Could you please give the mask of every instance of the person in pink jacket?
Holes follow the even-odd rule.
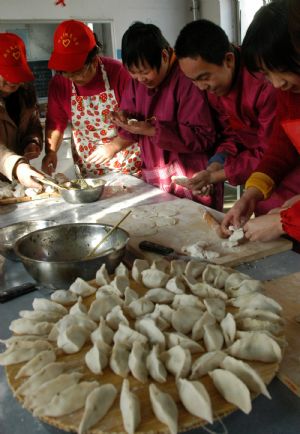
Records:
[[[223,201],[223,185],[219,183],[211,193],[203,196],[195,195],[190,191],[172,182],[172,176],[191,177],[196,173],[206,168],[209,159],[214,153],[216,134],[209,107],[204,92],[198,90],[181,72],[173,50],[163,36],[159,28],[154,25],[137,22],[130,26],[123,36],[122,43],[122,59],[132,78],[130,82],[122,95],[120,112],[115,113],[114,122],[119,126],[118,137],[111,142],[111,150],[103,156],[103,160],[109,159],[117,151],[136,141],[141,145],[142,155],[142,176],[145,181],[179,197],[187,197],[218,209],[222,209]]]
[[[253,75],[249,73],[242,62],[240,49],[230,44],[227,36],[221,27],[207,20],[201,19],[187,24],[181,31],[175,44],[175,51],[178,58],[180,67],[185,75],[202,91],[206,91],[208,99],[220,128],[219,144],[214,155],[209,161],[207,168],[194,176],[189,182],[188,187],[193,190],[200,190],[216,182],[227,180],[232,185],[244,184],[263,156],[271,133],[275,114],[276,100],[276,94],[270,83],[267,82],[262,74]]]

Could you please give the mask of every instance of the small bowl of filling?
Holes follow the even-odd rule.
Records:
[[[88,178],[86,179],[79,179],[71,180],[62,184],[61,183],[60,193],[63,198],[66,202],[74,204],[95,202],[95,201],[99,200],[103,193],[106,181],[98,178]]]

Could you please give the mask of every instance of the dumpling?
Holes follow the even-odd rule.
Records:
[[[141,415],[140,402],[136,394],[130,391],[129,386],[129,381],[125,379],[123,381],[120,398],[120,408],[122,416],[124,426],[125,430],[128,434],[134,434],[137,427],[141,421]]]
[[[111,355],[110,360],[110,367],[113,372],[117,375],[121,376],[122,377],[127,377],[128,374],[130,370],[129,367],[128,362],[130,351],[126,346],[118,342],[114,344]]]
[[[160,355],[159,354],[160,350],[158,345],[154,345],[148,355],[146,361],[146,366],[151,377],[156,381],[162,383],[166,381],[167,377],[167,372],[164,365],[160,359]]]
[[[170,264],[170,275],[173,276],[181,276],[184,274],[186,267],[186,261],[182,260],[172,260]]]
[[[123,344],[129,348],[131,349],[134,342],[139,342],[143,344],[147,344],[147,338],[142,334],[124,324],[120,323],[119,326],[118,330],[115,334],[113,339],[115,343],[119,343]]]
[[[260,293],[254,292],[255,293],[250,293],[242,295],[234,299],[230,299],[231,305],[236,307],[252,309],[269,310],[273,312],[278,314],[282,311],[282,307],[275,300]]]
[[[105,318],[106,316],[115,306],[123,304],[123,300],[119,297],[113,294],[107,294],[103,293],[91,303],[88,313],[89,317],[95,321],[99,321],[100,317],[104,317]]]
[[[96,381],[91,382],[85,381],[73,385],[62,391],[53,396],[50,402],[44,406],[38,407],[33,412],[34,416],[46,416],[59,417],[64,415],[69,414],[84,407],[87,397],[93,390],[99,386],[99,383]]]
[[[209,374],[213,381],[220,394],[224,397],[225,400],[235,405],[243,411],[244,413],[249,414],[252,408],[250,392],[246,385],[235,375],[231,372],[223,369],[215,369],[215,370],[209,373]]]
[[[121,306],[117,305],[107,314],[106,319],[107,324],[114,330],[117,330],[120,323],[122,323],[128,325],[130,325],[129,324],[128,320],[124,314],[122,309]]]
[[[171,434],[177,434],[178,430],[178,412],[176,404],[172,397],[168,394],[161,391],[158,388],[155,384],[150,384],[149,389],[150,399],[153,411],[158,420],[167,426]]]
[[[47,405],[51,400],[53,396],[61,392],[67,388],[79,382],[83,375],[82,373],[73,372],[71,373],[65,373],[61,374],[54,378],[44,383],[33,392],[25,397],[24,404],[26,408],[34,408]]]
[[[134,341],[132,347],[128,361],[129,368],[133,376],[139,381],[143,383],[147,382],[148,372],[146,365],[146,360],[148,353],[143,344],[137,341]]]
[[[166,334],[165,332],[167,344],[168,349],[169,349],[179,344],[182,348],[187,349],[192,353],[195,353],[204,351],[204,348],[197,342],[191,339],[187,336],[179,332],[167,332]]]
[[[274,335],[278,335],[278,334],[282,333],[282,329],[283,327],[281,323],[275,322],[253,318],[241,318],[237,320],[237,326],[240,330],[253,331],[267,331]]]
[[[205,312],[204,312],[202,316],[200,316],[198,320],[194,323],[192,330],[192,339],[196,341],[200,340],[203,338],[204,332],[204,325],[216,324],[216,318],[213,316],[207,311]]]
[[[243,280],[237,287],[232,287],[227,289],[226,292],[230,297],[238,297],[238,296],[254,292],[258,292],[263,291],[264,287],[261,281],[247,278],[249,279],[247,279]]]
[[[19,318],[12,321],[9,326],[9,329],[15,333],[19,335],[25,334],[44,335],[48,334],[52,328],[53,327],[53,323],[36,321],[30,319],[24,318]]]
[[[197,379],[207,374],[208,372],[213,370],[219,367],[221,362],[226,357],[226,353],[222,351],[212,351],[204,354],[195,360],[192,366],[192,372],[190,378],[193,379]]]
[[[169,274],[170,270],[170,263],[166,259],[160,258],[162,259],[157,259],[153,260],[153,261],[150,268],[152,269],[156,269],[164,272],[165,273]]]
[[[69,291],[80,296],[84,298],[89,296],[95,293],[97,289],[97,288],[93,286],[88,284],[86,281],[81,278],[78,277],[71,285],[69,288]]]
[[[60,313],[48,311],[28,310],[21,310],[18,315],[22,318],[24,318],[39,322],[49,322],[54,323],[58,321],[62,316]]]
[[[10,336],[9,338],[5,339],[0,339],[0,343],[4,344],[6,347],[7,348],[11,346],[13,344],[18,342],[18,343],[27,341],[29,342],[33,342],[38,340],[42,340],[47,341],[47,335],[42,336],[34,335],[23,335],[17,336]]]
[[[226,308],[224,300],[223,300],[219,298],[207,298],[209,299],[204,299],[204,303],[209,313],[216,318],[216,320],[220,322],[225,317],[226,313]]]
[[[222,290],[215,288],[209,284],[208,283],[200,282],[192,282],[186,279],[186,281],[192,293],[197,296],[201,298],[219,298],[225,300],[228,298],[227,294]]]
[[[122,297],[123,293],[122,295],[121,291],[114,286],[110,284],[108,285],[100,286],[96,292],[96,298],[100,297],[104,294],[111,294],[115,295],[119,297]]]
[[[55,325],[57,328],[59,332],[64,330],[71,325],[75,325],[80,326],[91,331],[91,332],[97,328],[97,323],[91,319],[88,315],[81,313],[77,314],[69,314],[65,316]]]
[[[129,278],[125,275],[116,275],[112,282],[109,284],[112,286],[116,289],[123,295],[125,291],[126,288],[130,286]]]
[[[80,351],[83,346],[87,340],[90,334],[90,330],[74,324],[61,331],[58,336],[57,340],[57,344],[58,348],[61,348],[64,352],[68,354],[72,354]]]
[[[243,381],[250,390],[256,393],[261,393],[270,399],[272,399],[263,381],[257,372],[248,364],[244,362],[229,356],[223,359],[220,365],[222,368],[227,370],[235,374],[239,379]]]
[[[122,261],[115,269],[114,272],[115,276],[125,276],[129,277],[129,271],[128,269]]]
[[[234,342],[236,334],[236,322],[233,316],[230,312],[228,312],[224,319],[220,322],[221,330],[222,330],[225,341],[226,346],[230,345]]]
[[[87,314],[88,310],[84,303],[82,302],[82,298],[83,297],[79,296],[77,302],[70,308],[69,313],[72,314],[76,315],[77,314]]]
[[[139,294],[135,291],[129,287],[127,287],[124,292],[124,305],[126,306],[130,305],[130,303],[138,299],[139,298]]]
[[[195,279],[202,278],[202,274],[207,264],[204,262],[197,261],[193,260],[191,260],[186,264],[185,273],[184,273],[188,280],[191,278]]]
[[[128,309],[129,315],[133,318],[135,318],[144,315],[153,311],[155,306],[153,302],[148,299],[144,298],[146,297],[142,297],[130,303],[129,307],[128,305]]]
[[[177,379],[181,377],[184,378],[188,375],[191,368],[192,359],[191,358],[191,354],[189,350],[183,348],[179,345],[176,345],[168,350],[161,354],[161,358],[165,364],[168,371],[174,375]]]
[[[182,333],[186,334],[190,333],[195,323],[203,314],[202,308],[197,307],[188,306],[186,307],[181,307],[178,309],[173,311],[172,316],[172,325],[175,330]]]
[[[282,358],[282,354],[281,349],[277,342],[270,337],[263,333],[253,333],[237,340],[227,349],[228,353],[233,356],[239,358],[247,360],[253,360],[265,362],[279,362]]]
[[[176,294],[172,303],[172,307],[173,309],[177,309],[181,307],[188,307],[186,306],[199,307],[200,309],[204,309],[204,305],[198,297],[194,295],[190,294]]]
[[[235,272],[231,274],[230,274],[226,280],[225,285],[225,291],[227,292],[228,289],[233,288],[239,287],[239,286],[244,280],[249,279],[249,276],[243,273]]]
[[[158,345],[162,351],[165,347],[165,337],[161,330],[157,327],[154,320],[150,318],[140,318],[142,319],[136,321],[135,328],[136,330],[146,336],[151,344],[154,345]]]
[[[110,384],[106,384],[93,389],[89,394],[86,399],[84,412],[78,430],[78,434],[82,434],[86,433],[88,429],[94,425],[104,417],[107,413],[113,404],[117,395],[117,390],[114,385]]]
[[[77,295],[68,290],[66,290],[60,289],[62,290],[57,290],[52,293],[50,297],[53,302],[59,303],[66,306],[76,303],[77,299]]]
[[[61,314],[61,316],[65,315],[69,312],[68,311],[65,307],[60,304],[50,300],[43,298],[35,298],[33,301],[32,305],[34,310],[40,311],[55,312]]]
[[[94,374],[98,374],[102,375],[105,368],[108,364],[110,351],[110,347],[106,344],[104,342],[98,341],[97,341],[93,346],[85,355],[85,362],[90,371],[94,373]]]
[[[52,362],[55,362],[56,358],[56,357],[55,353],[53,349],[49,349],[42,351],[37,354],[32,358],[24,365],[22,367],[18,372],[15,378],[17,379],[23,377],[30,376],[32,375],[39,370],[44,366]]]
[[[96,273],[96,282],[99,286],[108,285],[109,285],[111,280],[108,274],[105,263],[103,264],[102,264],[100,268]]]
[[[213,324],[208,324],[204,325],[204,333],[203,337],[205,346],[208,352],[209,351],[214,351],[221,350],[223,346],[224,340],[223,334],[220,327],[217,323]]]
[[[148,290],[144,297],[145,298],[150,300],[154,303],[165,303],[167,304],[172,302],[174,298],[174,293],[170,292],[170,291],[163,288],[155,288]]]
[[[183,279],[179,276],[175,276],[168,280],[165,285],[167,290],[168,290],[174,293],[175,294],[184,294],[185,292],[185,285]]]
[[[156,319],[158,315],[160,317],[164,320],[169,324],[171,324],[172,319],[172,315],[174,311],[171,307],[165,304],[157,304],[155,306],[155,310],[153,311],[153,315],[155,315]]]
[[[132,272],[131,270],[132,277],[136,282],[141,283],[142,281],[142,272],[145,270],[149,269],[149,264],[147,260],[139,259],[135,259],[134,263],[133,261]]]
[[[105,319],[101,317],[100,322],[98,328],[93,331],[90,337],[94,345],[97,341],[101,341],[107,344],[107,345],[111,345],[113,341],[114,332],[106,323]]]
[[[51,344],[46,341],[42,340],[35,341],[18,341],[11,344],[4,352],[0,354],[0,365],[5,366],[13,364],[21,363],[22,362],[26,362],[42,352],[47,351],[52,351],[53,349]]]
[[[147,269],[143,271],[142,272],[142,282],[146,287],[151,289],[152,288],[165,287],[166,284],[169,279],[169,274],[164,273],[164,272],[157,269]]]
[[[246,309],[241,309],[236,313],[234,315],[235,319],[238,320],[242,318],[251,318],[268,321],[277,322],[280,324],[284,324],[284,322],[280,315],[268,310],[255,309],[251,308],[252,309],[244,308]]]
[[[232,270],[227,269],[219,265],[209,264],[208,264],[202,274],[202,277],[203,281],[209,284],[218,289],[224,288],[226,280],[227,280],[230,274],[232,274]]]
[[[30,377],[16,390],[15,395],[21,395],[25,396],[29,395],[34,392],[45,382],[53,379],[64,372],[67,368],[67,363],[59,362],[53,362],[45,366]]]
[[[189,381],[185,379],[177,379],[177,387],[180,399],[187,411],[195,416],[199,417],[211,423],[213,422],[212,407],[210,397],[206,389],[202,383],[198,381]]]

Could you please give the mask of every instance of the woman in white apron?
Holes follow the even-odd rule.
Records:
[[[79,167],[83,177],[97,177],[112,171],[140,176],[140,149],[136,143],[125,150],[118,153],[113,160],[101,165],[93,161],[93,157],[97,155],[101,150],[117,133],[116,128],[110,121],[110,112],[117,110],[121,94],[130,77],[121,63],[113,59],[98,56],[99,47],[93,33],[82,21],[68,20],[60,24],[56,30],[54,37],[54,48],[49,63],[49,67],[61,73],[55,75],[50,83],[48,97],[48,107],[46,123],[46,154],[43,160],[42,168],[48,175],[55,171],[57,164],[57,152],[62,141],[64,132],[70,121],[72,129],[72,152],[74,161]]]

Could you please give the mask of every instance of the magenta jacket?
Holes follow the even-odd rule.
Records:
[[[134,79],[128,84],[122,95],[120,108],[126,111],[131,117],[141,120],[155,117],[154,124],[156,128],[156,135],[152,137],[146,136],[135,136],[120,128],[119,133],[122,137],[138,141],[142,148],[143,171],[143,177],[146,181],[180,197],[191,195],[191,192],[174,191],[166,173],[182,175],[190,177],[197,172],[206,169],[208,161],[215,151],[215,144],[216,136],[215,129],[205,94],[198,89],[190,80],[186,78],[180,70],[176,60],[166,78],[157,89],[149,89]],[[189,197],[210,206],[222,210],[223,194],[222,185],[217,185],[214,191],[214,197]]]
[[[224,168],[226,176],[230,184],[235,185],[244,184],[247,179],[255,169],[262,157],[267,147],[271,133],[276,112],[276,92],[272,85],[268,83],[263,75],[258,73],[254,76],[248,72],[243,65],[238,65],[237,74],[231,90],[226,96],[218,97],[207,92],[209,103],[221,127],[221,134],[220,145],[218,146],[217,153],[224,152],[228,154],[225,163]],[[239,63],[239,51],[236,58]]]

